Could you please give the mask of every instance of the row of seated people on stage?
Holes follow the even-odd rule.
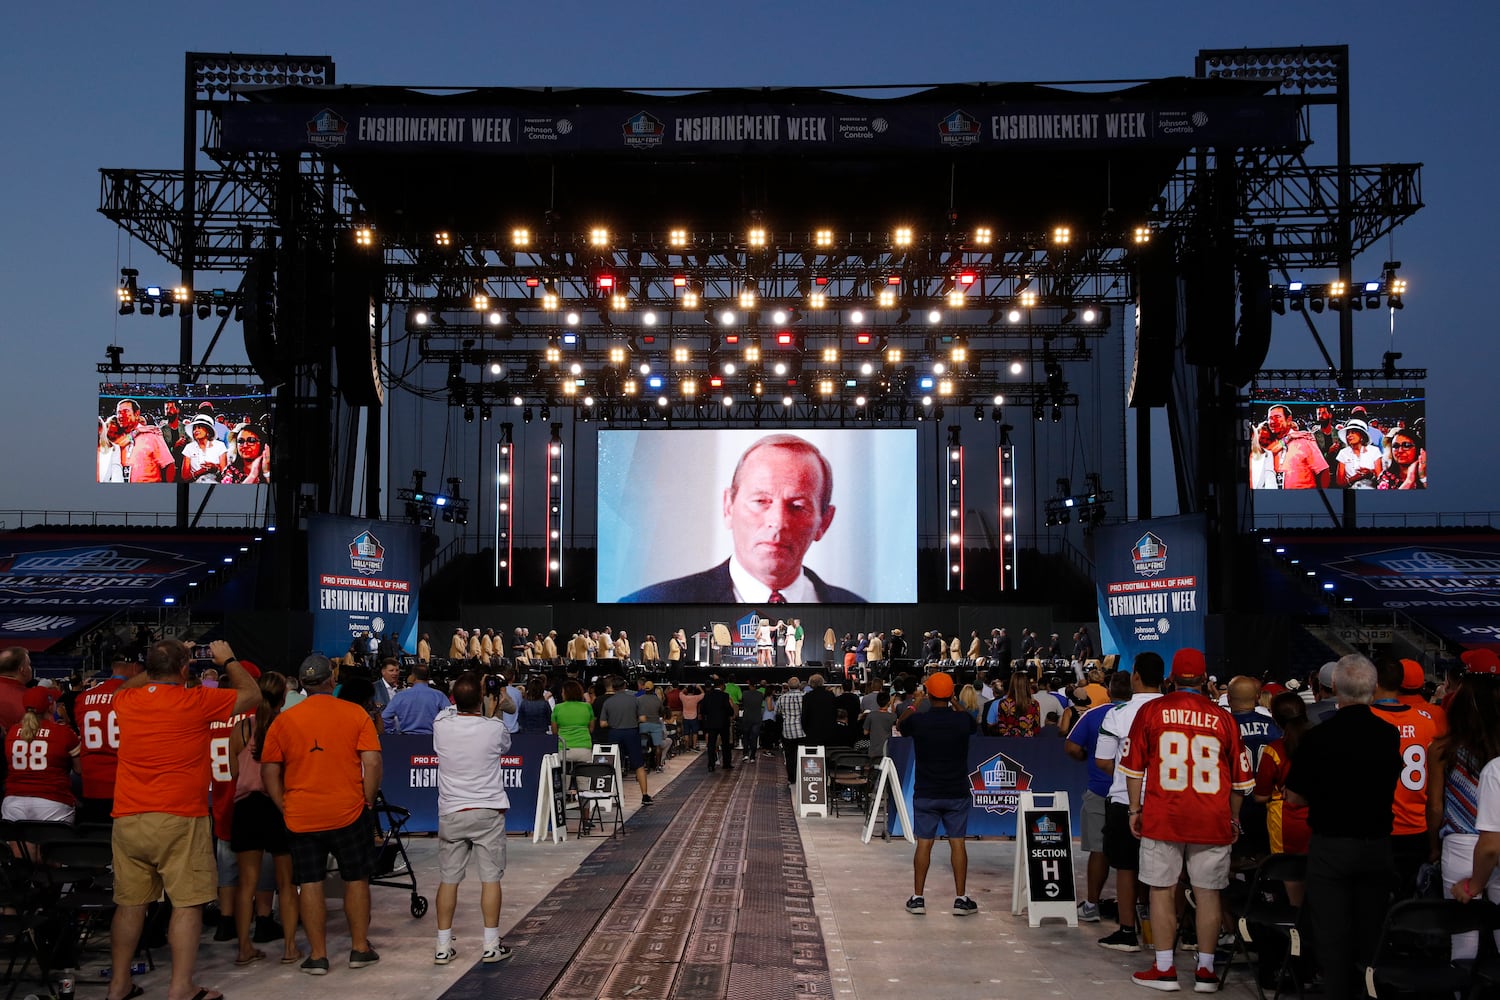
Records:
[[[516,627],[508,647],[501,633],[492,628],[455,629],[446,656],[453,663],[469,663],[483,669],[499,668],[505,660],[525,666],[549,666],[571,661],[593,664],[603,660],[617,660],[623,663],[673,663],[689,659],[688,642],[684,630],[680,628],[669,636],[665,644],[659,642],[654,634],[647,634],[637,650],[625,629],[614,631],[608,624],[599,629],[579,627],[566,639],[560,638],[557,630],[538,631],[535,635],[526,627]],[[430,660],[430,652],[419,642],[418,661]]]

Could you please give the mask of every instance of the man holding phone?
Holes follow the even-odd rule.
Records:
[[[954,683],[950,674],[939,672],[930,675],[896,723],[903,735],[912,737],[915,761],[915,775],[912,824],[917,843],[914,859],[914,892],[905,905],[910,914],[925,915],[924,886],[940,821],[948,840],[956,894],[951,912],[959,916],[977,913],[977,905],[966,893],[967,856],[965,843],[970,797],[968,785],[968,744],[978,728],[970,713],[953,709]],[[924,701],[930,703],[926,712],[921,710]]]

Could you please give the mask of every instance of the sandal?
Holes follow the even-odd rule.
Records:
[[[236,958],[234,965],[241,967],[250,965],[265,958],[266,955],[264,951],[257,949],[248,957]]]

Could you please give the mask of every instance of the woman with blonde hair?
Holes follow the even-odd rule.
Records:
[[[977,692],[972,684],[965,684],[960,691],[958,697],[959,706],[978,722],[981,709],[981,701]]]
[[[38,686],[26,689],[22,694],[23,714],[20,721],[10,728],[4,742],[5,759],[8,767],[3,804],[0,804],[0,818],[10,821],[43,821],[73,823],[76,801],[71,789],[69,775],[77,766],[78,735],[69,728],[52,720],[52,688]]]

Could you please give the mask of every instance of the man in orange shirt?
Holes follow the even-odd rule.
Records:
[[[1425,670],[1417,661],[1403,658],[1400,662],[1403,669],[1399,701],[1418,709],[1428,712],[1436,723],[1436,736],[1445,736],[1448,730],[1447,713],[1441,705],[1429,701],[1424,693],[1427,678]]]
[[[168,932],[173,969],[166,1000],[214,1000],[217,995],[193,983],[204,905],[217,896],[207,793],[210,777],[209,738],[211,724],[235,713],[253,711],[262,700],[258,685],[239,664],[227,642],[211,643],[214,661],[232,687],[186,687],[191,663],[191,648],[176,639],[155,641],[148,649],[145,671],[120,685],[111,701],[121,735],[114,796],[112,843],[116,910],[111,927],[112,976],[107,997],[116,1000],[140,993],[133,986],[130,967],[143,928],[147,905],[166,893],[174,905]]]
[[[1391,724],[1399,733],[1402,770],[1395,787],[1393,807],[1392,852],[1397,876],[1396,899],[1406,899],[1415,895],[1418,868],[1429,859],[1430,849],[1426,816],[1429,750],[1438,733],[1437,722],[1427,705],[1416,706],[1405,703],[1401,698],[1405,669],[1402,662],[1389,655],[1377,660],[1375,700],[1371,707],[1375,716]]]
[[[327,855],[334,854],[345,886],[344,910],[351,934],[350,968],[363,968],[380,960],[367,938],[370,919],[370,879],[374,871],[376,826],[371,812],[381,783],[382,761],[379,740],[372,720],[360,705],[333,697],[332,665],[324,655],[312,654],[303,661],[298,674],[308,698],[279,714],[267,732],[261,756],[264,791],[282,811],[291,839],[293,878],[299,887],[302,922],[311,950],[301,969],[310,975],[325,975],[329,971],[324,886]]]

